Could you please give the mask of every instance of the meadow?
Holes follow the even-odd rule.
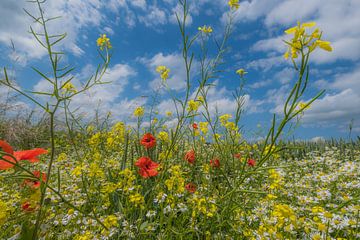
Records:
[[[71,108],[72,99],[101,84],[112,84],[102,80],[111,62],[113,53],[110,38],[103,33],[96,41],[99,55],[97,70],[80,86],[73,84],[72,67],[64,64],[63,53],[56,48],[66,37],[66,33],[52,35],[47,22],[62,20],[44,16],[43,1],[35,0],[34,4],[39,8],[36,14],[28,13],[41,30],[30,29],[33,36],[48,52],[49,70],[44,72],[34,67],[36,73],[51,84],[53,92],[30,92],[22,90],[11,78],[4,67],[0,85],[17,92],[44,112],[44,118],[36,123],[12,118],[0,118],[0,239],[65,239],[84,240],[107,239],[328,239],[360,239],[360,138],[336,139],[315,142],[289,140],[286,136],[297,128],[303,115],[324,92],[320,91],[307,101],[303,101],[309,85],[311,58],[314,51],[332,51],[331,43],[323,39],[321,31],[314,22],[300,23],[284,32],[292,38],[284,43],[288,48],[283,57],[291,62],[297,78],[284,101],[283,114],[274,116],[263,138],[249,141],[244,136],[241,122],[244,112],[245,97],[243,88],[247,73],[245,69],[233,69],[241,83],[232,93],[237,105],[232,114],[213,114],[209,109],[208,94],[221,66],[232,29],[232,18],[239,6],[239,0],[230,0],[228,20],[222,39],[217,46],[217,54],[214,58],[207,55],[209,36],[214,33],[211,26],[200,26],[196,35],[189,35],[186,23],[189,12],[187,0],[179,1],[184,11],[177,17],[187,87],[184,96],[176,96],[166,82],[172,71],[166,66],[157,66],[156,71],[162,83],[161,90],[173,98],[174,111],[161,114],[155,105],[138,106],[132,114],[133,123],[128,124],[108,116],[97,116],[92,119],[80,119]],[[192,48],[195,43],[200,45],[199,78],[192,78],[194,55]],[[174,119],[176,123],[168,127],[167,122]]]

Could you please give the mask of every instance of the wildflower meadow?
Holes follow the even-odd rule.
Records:
[[[189,0],[179,0],[180,14],[175,14],[178,28],[178,42],[184,67],[185,92],[180,95],[175,93],[167,81],[175,70],[164,64],[153,67],[161,86],[153,94],[154,100],[162,93],[170,97],[173,111],[165,112],[155,104],[138,105],[130,114],[132,123],[115,119],[110,115],[82,119],[72,107],[73,99],[101,86],[113,84],[104,78],[118,52],[114,51],[111,35],[102,33],[97,39],[88,39],[88,44],[97,50],[96,67],[80,85],[74,82],[74,67],[66,63],[66,53],[59,47],[67,37],[67,33],[53,34],[52,23],[64,21],[61,17],[47,15],[45,1],[35,0],[30,2],[36,11],[25,10],[37,27],[30,27],[29,34],[46,53],[47,65],[33,66],[33,72],[51,86],[49,91],[38,92],[24,90],[14,80],[9,69],[3,67],[0,86],[14,92],[30,103],[44,115],[44,120],[36,126],[29,121],[28,126],[32,128],[19,140],[4,132],[12,126],[8,121],[1,122],[0,141],[0,239],[69,239],[80,240],[113,239],[298,239],[329,240],[360,239],[360,138],[339,139],[335,138],[316,142],[296,140],[286,137],[298,128],[304,115],[324,94],[324,90],[310,92],[313,56],[317,52],[331,56],[335,48],[324,36],[316,22],[298,22],[295,26],[283,30],[288,39],[282,42],[286,49],[282,56],[289,64],[296,77],[287,93],[280,113],[273,114],[262,137],[250,139],[245,136],[242,122],[245,111],[247,78],[249,71],[245,66],[230,66],[230,70],[223,69],[224,55],[228,54],[227,42],[231,37],[235,17],[242,2],[237,0],[226,1],[228,12],[223,32],[218,34],[210,25],[195,26],[186,24],[190,16]],[[235,108],[232,112],[220,114],[211,110],[209,93],[217,76],[226,70],[233,73],[237,81],[232,90]],[[216,34],[218,41],[214,42],[210,40]],[[209,49],[215,50],[215,54],[208,54]],[[26,139],[29,144],[20,144]]]

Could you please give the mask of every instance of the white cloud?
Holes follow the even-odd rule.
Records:
[[[121,96],[125,88],[129,82],[129,78],[135,76],[136,72],[129,66],[125,64],[117,64],[110,68],[109,68],[102,79],[103,82],[108,82],[110,83],[95,86],[86,92],[78,95],[73,98],[71,102],[71,108],[74,109],[80,108],[78,111],[88,116],[93,116],[95,109],[99,109],[100,113],[105,114],[110,111],[117,117],[121,117],[128,113],[131,103],[136,103],[135,99],[130,101],[126,99],[119,102],[118,100]],[[92,65],[86,65],[79,74],[75,76],[73,83],[79,89],[81,85],[80,81],[84,81],[89,76],[94,73],[95,69]],[[43,92],[50,92],[52,86],[45,80],[40,80],[34,87],[34,91]],[[44,98],[43,101],[48,101],[48,98]]]
[[[82,28],[90,26],[99,26],[103,18],[100,11],[101,3],[99,0],[84,1],[78,0],[66,1],[63,0],[59,1],[47,1],[44,5],[45,13],[45,17],[52,17],[61,16],[61,19],[49,22],[50,34],[57,34],[67,32],[67,37],[59,47],[63,49],[71,52],[75,55],[80,55],[84,53],[79,45],[78,40],[78,34]],[[35,16],[38,16],[38,11],[35,4],[28,3],[24,0],[15,1],[11,0],[1,0],[0,14],[2,17],[0,24],[0,43],[10,46],[12,40],[19,55],[23,58],[38,59],[42,57],[46,54],[46,49],[42,48],[36,41],[32,35],[28,33],[29,25],[33,25],[34,30],[41,31],[40,27],[32,22],[33,20],[23,11],[23,7]]]
[[[347,124],[351,119],[360,120],[360,97],[359,93],[351,89],[347,89],[335,94],[326,94],[323,98],[318,100],[314,102],[310,109],[305,112],[303,119],[304,122],[314,124],[335,123],[339,125]]]
[[[275,27],[280,27],[285,30],[288,27],[295,25],[297,21],[305,22],[306,21],[313,21],[317,22],[318,26],[323,32],[323,39],[331,41],[334,50],[330,53],[322,51],[316,51],[312,59],[318,63],[331,63],[340,60],[348,60],[355,61],[360,58],[360,27],[360,15],[358,14],[360,10],[360,1],[356,0],[345,0],[341,1],[335,0],[305,0],[301,1],[293,0],[287,0],[283,1],[275,0],[255,0],[250,2],[246,1],[240,7],[237,21],[244,21],[255,20],[260,18],[264,18],[264,23],[270,30]],[[254,44],[252,48],[254,50],[267,52],[274,51],[278,53],[284,53],[284,44],[280,41],[287,37],[283,35],[261,40]]]
[[[155,79],[150,82],[150,87],[153,89],[158,89],[161,85],[161,81],[159,74],[155,71],[157,66],[163,65],[170,68],[169,78],[167,81],[168,86],[172,89],[179,91],[185,89],[186,85],[186,74],[184,61],[181,54],[176,53],[165,55],[163,53],[159,53],[150,58],[151,59],[145,58],[140,58],[139,61],[146,65],[150,71],[156,76]],[[194,60],[192,69],[196,69],[197,64]]]
[[[146,12],[147,12],[145,15],[141,16],[139,16],[139,21],[144,24],[148,27],[152,26],[153,27],[158,27],[159,25],[163,25],[167,23],[167,18],[166,13],[162,10],[155,6],[151,6]]]

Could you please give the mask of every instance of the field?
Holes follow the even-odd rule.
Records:
[[[228,2],[230,10],[229,21],[215,58],[206,56],[207,37],[214,31],[210,26],[199,27],[196,36],[188,36],[186,23],[188,12],[187,1],[180,1],[184,13],[177,17],[182,43],[182,55],[185,67],[186,91],[182,97],[175,94],[166,83],[173,71],[166,66],[160,65],[155,69],[162,84],[160,89],[170,95],[174,106],[172,112],[164,112],[153,105],[138,106],[131,114],[133,122],[129,123],[107,116],[97,116],[89,120],[79,117],[71,107],[72,100],[91,89],[107,83],[102,81],[113,59],[111,39],[103,33],[96,41],[100,62],[95,72],[81,86],[74,84],[71,66],[62,66],[62,53],[55,50],[54,46],[63,40],[67,35],[51,35],[47,22],[60,19],[45,19],[41,1],[34,1],[39,11],[36,16],[30,15],[42,28],[37,32],[31,28],[33,36],[48,52],[50,74],[33,68],[35,72],[51,84],[52,92],[29,92],[22,89],[11,79],[5,67],[0,82],[1,87],[6,87],[25,97],[45,114],[38,122],[0,114],[0,239],[65,239],[84,240],[107,239],[321,239],[360,239],[360,138],[352,138],[350,129],[349,138],[314,141],[290,140],[289,135],[296,130],[303,115],[324,92],[320,91],[307,101],[303,100],[308,91],[311,57],[314,51],[333,51],[331,43],[322,39],[322,34],[314,22],[300,23],[284,32],[292,38],[284,43],[288,48],[283,57],[291,62],[297,78],[284,101],[282,114],[274,114],[270,125],[263,137],[248,140],[244,135],[241,121],[244,113],[246,70],[242,68],[234,70],[241,84],[232,92],[237,106],[232,113],[219,114],[210,110],[208,96],[214,75],[218,74],[226,49],[226,41],[231,32],[231,19],[239,7],[239,1],[232,0]],[[191,50],[194,43],[199,44],[203,53],[199,58],[200,78],[196,83],[191,77],[194,55]]]

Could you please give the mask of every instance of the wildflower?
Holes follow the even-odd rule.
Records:
[[[237,10],[239,8],[240,4],[239,5],[239,0],[230,0],[228,1],[228,5],[229,5],[231,9],[236,9]]]
[[[41,181],[44,182],[46,182],[47,179],[47,175],[44,173],[37,170],[35,170],[34,172],[33,170],[33,175],[37,178],[42,180],[40,181],[38,180],[34,180],[26,179],[24,180],[24,184],[30,186],[32,188],[39,188],[41,184]]]
[[[205,101],[203,96],[198,96],[197,101],[201,102],[199,103],[204,103]]]
[[[36,148],[31,150],[17,151],[13,151],[13,149],[6,141],[0,140],[0,150],[1,150],[6,153],[11,155],[14,157],[6,156],[2,156],[2,158],[10,162],[8,162],[1,160],[0,161],[0,170],[3,170],[8,169],[14,167],[15,163],[22,160],[26,160],[32,163],[38,162],[39,160],[37,157],[38,155],[45,154],[49,151],[46,150],[41,148]]]
[[[163,131],[159,132],[159,133],[157,137],[163,142],[167,142],[169,139],[168,133]]]
[[[129,200],[131,204],[132,202],[135,206],[136,207],[142,206],[144,202],[144,198],[141,194],[137,193],[133,193],[135,194],[131,194],[129,197]]]
[[[104,221],[104,224],[107,228],[116,227],[118,226],[118,221],[116,216],[114,215],[110,215],[106,217]]]
[[[198,124],[197,123],[193,123],[192,125],[193,129],[198,129]]]
[[[247,164],[249,165],[247,166],[254,167],[256,163],[257,162],[253,159],[248,159]]]
[[[171,117],[172,116],[172,112],[168,111],[167,110],[166,115],[167,117]]]
[[[190,112],[194,111],[195,113],[198,109],[200,104],[198,101],[193,100],[189,100],[188,105],[187,111],[188,110]]]
[[[242,155],[240,153],[236,153],[235,155],[234,153],[234,157],[238,159],[241,159]]]
[[[27,212],[31,212],[35,210],[35,207],[31,207],[33,206],[27,201],[25,202],[21,205],[21,206],[23,210],[23,211]]]
[[[196,191],[196,185],[193,183],[189,183],[187,184],[186,184],[185,188],[188,192],[193,193],[197,192]]]
[[[229,114],[225,114],[221,116],[220,115],[219,119],[221,123],[221,125],[225,126],[229,119],[232,118],[232,115]]]
[[[332,48],[329,41],[316,40],[315,44],[324,50],[331,52],[332,50]]]
[[[297,26],[285,30],[285,34],[293,34],[293,38],[290,42],[286,42],[289,46],[288,50],[285,53],[283,58],[288,59],[291,53],[291,58],[294,59],[298,57],[298,54],[307,48],[309,52],[313,51],[318,47],[324,50],[328,51],[332,51],[332,46],[331,48],[330,42],[321,40],[321,35],[319,29],[315,29],[311,34],[306,34],[306,28],[312,28],[317,24],[314,22],[309,22],[301,24],[298,22]]]
[[[202,132],[204,133],[202,134],[207,134],[208,130],[208,122],[199,122],[199,127],[201,131]]]
[[[147,178],[152,177],[158,175],[158,170],[159,164],[155,162],[154,162],[148,157],[140,157],[135,164],[136,166],[140,168],[139,173],[143,178]]]
[[[156,140],[154,136],[150,133],[146,133],[143,137],[140,142],[141,144],[142,145],[147,149],[154,147],[156,144]]]
[[[212,166],[214,168],[219,168],[220,167],[220,163],[219,159],[215,158],[217,159],[214,159],[210,160],[210,166]]]
[[[187,161],[191,164],[194,164],[195,160],[195,151],[193,150],[189,150],[185,155],[185,157],[184,157],[186,161]]]
[[[203,33],[208,34],[213,32],[213,30],[211,26],[208,26],[204,25],[203,27],[198,27],[198,30],[202,32]]]
[[[159,66],[156,68],[156,72],[160,73],[160,76],[163,81],[167,80],[169,77],[170,69],[165,66]]]
[[[6,221],[8,217],[9,216],[8,211],[9,210],[7,204],[1,200],[0,201],[0,226],[2,226]]]
[[[142,107],[137,107],[134,111],[133,113],[135,117],[142,117],[144,114],[144,108]]]
[[[300,102],[299,101],[298,107],[298,111],[305,110],[309,109],[310,107],[311,106],[306,104],[308,103]]]
[[[245,71],[245,70],[241,68],[237,70],[236,73],[241,77],[242,77],[246,74],[249,73]]]
[[[102,49],[103,51],[104,47],[108,49],[112,48],[112,46],[110,42],[110,40],[111,39],[107,38],[106,34],[102,34],[97,40],[97,46],[99,46],[101,51]]]
[[[75,87],[71,82],[68,82],[62,86],[62,89],[66,90],[64,91],[67,92],[72,93],[76,93],[77,91]]]

